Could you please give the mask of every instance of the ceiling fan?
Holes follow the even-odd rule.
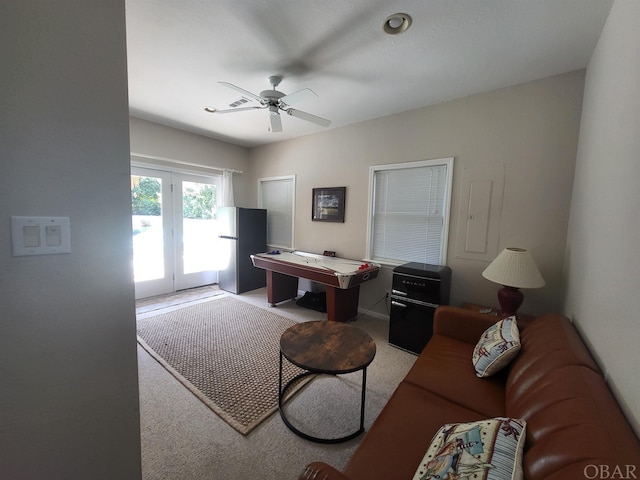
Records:
[[[274,75],[269,77],[269,81],[273,88],[270,90],[264,90],[258,95],[252,93],[228,82],[217,82],[223,85],[227,86],[260,103],[260,106],[256,105],[244,107],[237,107],[221,110],[211,107],[205,107],[205,111],[212,113],[228,113],[260,109],[268,109],[270,113],[270,128],[271,132],[282,132],[282,123],[279,111],[282,111],[294,117],[302,119],[323,127],[328,127],[331,121],[321,117],[302,111],[292,108],[294,104],[309,98],[318,98],[317,94],[308,88],[303,89],[288,95],[276,90],[283,77]],[[234,102],[232,106],[237,104],[248,103],[250,99],[244,99],[244,102]]]

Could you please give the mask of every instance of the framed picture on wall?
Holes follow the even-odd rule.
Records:
[[[346,187],[333,187],[331,188],[314,188],[312,194],[312,221],[336,222],[340,222],[344,223]]]

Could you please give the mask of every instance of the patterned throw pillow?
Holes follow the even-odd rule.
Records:
[[[435,435],[412,480],[429,480],[455,478],[494,480],[519,480],[523,479],[522,466],[522,458],[525,439],[526,421],[519,419],[499,417],[476,422],[444,425]]]
[[[496,373],[510,363],[510,362],[518,353],[521,347],[519,333],[515,316],[511,316],[498,322],[486,330],[474,348],[472,361],[478,377],[487,377]]]

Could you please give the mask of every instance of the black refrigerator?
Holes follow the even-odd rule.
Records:
[[[220,269],[218,273],[219,287],[223,290],[236,294],[252,290],[266,286],[266,274],[265,270],[253,266],[250,256],[257,253],[263,253],[267,251],[267,209],[256,209],[236,207],[219,207],[217,215],[219,226],[218,247],[222,257]]]
[[[413,262],[394,268],[392,280],[389,337],[389,344],[419,355],[433,334],[433,320],[435,311],[439,305],[448,305],[452,272],[450,267]]]

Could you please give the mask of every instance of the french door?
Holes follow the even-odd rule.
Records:
[[[132,200],[133,255],[136,298],[142,298],[218,282],[214,263],[217,232],[216,217],[218,193],[220,189],[220,177],[208,177],[137,167],[132,167],[131,174]]]

